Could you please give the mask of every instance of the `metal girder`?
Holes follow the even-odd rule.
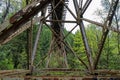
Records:
[[[50,6],[51,7],[51,11],[49,15],[50,19],[51,20],[47,20],[48,21],[50,21],[50,25],[52,26],[49,27],[52,32],[53,35],[52,36],[51,44],[50,45],[50,49],[48,53],[49,53],[47,64],[46,68],[47,67],[51,67],[50,66],[49,62],[50,64],[50,59],[53,54],[54,51],[56,51],[57,51],[56,54],[57,54],[64,58],[64,59],[59,62],[64,64],[61,65],[61,67],[68,67],[67,56],[66,58],[66,53],[64,45],[61,41],[62,39],[63,41],[63,35],[62,30],[63,32],[63,26],[61,21],[63,21],[64,13],[64,8],[65,10],[63,3],[62,5],[62,1],[64,3],[67,1],[65,0],[53,0],[53,1]],[[53,48],[55,47],[55,48],[53,52],[52,50],[51,52],[52,47]],[[46,22],[46,20],[45,21]]]
[[[93,0],[87,0],[82,9],[82,11],[81,15],[83,15],[88,7],[92,1]]]
[[[104,24],[94,21],[84,18],[80,18],[80,20],[82,20],[96,25],[99,27],[103,27],[102,28],[110,30],[114,32],[120,33],[120,29],[118,29],[112,26],[108,26],[104,27]]]
[[[77,2],[77,0],[73,0],[74,5],[76,13],[77,14],[79,10],[78,0]]]
[[[27,69],[30,70],[31,61],[32,49],[33,43],[32,45],[33,41],[32,43],[33,39],[33,33],[32,35],[33,31],[33,20],[31,20],[31,23],[30,28],[27,29],[27,51],[26,49],[27,55]]]
[[[16,69],[18,70],[4,70],[0,71],[0,79],[2,77],[14,75],[19,75],[20,74],[25,75],[26,73],[30,73],[30,70]]]
[[[92,74],[93,70],[93,62],[91,52],[87,39],[84,26],[83,22],[80,22],[79,24],[81,32],[82,37],[84,44],[86,52],[87,57],[88,59],[89,65],[89,69]]]
[[[82,10],[82,6],[79,7],[81,8],[79,8],[77,0],[72,1],[74,2],[74,4],[76,12],[78,19],[77,21],[80,28],[83,41],[85,47],[86,53],[88,59],[89,65],[89,69],[92,74],[93,70],[93,62],[90,48],[88,42],[85,30],[84,26],[83,21],[79,20],[80,17],[81,19],[83,15],[89,5],[91,1],[92,0],[86,1],[86,6],[85,4]],[[85,6],[85,10],[84,8]],[[81,4],[82,4],[82,3],[81,2]],[[82,14],[82,12],[83,12],[83,13]]]
[[[65,5],[64,0],[58,0],[59,2],[53,7],[52,12],[47,15],[47,16],[40,20],[43,20],[43,22],[41,21],[36,40],[34,47],[33,52],[31,59],[31,65],[33,65],[37,48],[38,41],[40,36],[40,33],[42,28],[42,24],[48,22],[50,22],[54,25],[51,27],[49,27],[52,32],[59,42],[64,45],[68,48],[69,48],[72,53],[79,59],[84,66],[88,69],[88,65],[76,55],[76,54],[72,49],[72,47],[67,44],[64,40],[76,26],[79,25],[81,31],[84,44],[86,51],[87,56],[89,64],[89,69],[92,74],[93,70],[93,63],[92,58],[91,51],[89,47],[85,30],[84,25],[82,20],[98,25],[102,27],[103,27],[104,31],[102,36],[100,46],[99,44],[98,54],[96,58],[95,65],[94,64],[94,69],[96,69],[98,64],[101,53],[107,36],[108,32],[109,34],[109,30],[111,30],[120,33],[120,30],[113,27],[111,27],[112,20],[115,12],[116,7],[119,1],[120,0],[112,0],[115,1],[111,7],[108,15],[107,20],[106,20],[104,25],[100,23],[90,20],[86,19],[82,17],[86,10],[90,4],[92,0],[87,0],[83,7],[82,6],[82,0],[78,1],[80,2],[79,5],[77,0],[73,0],[77,17],[76,17],[70,9]],[[22,10],[21,10],[13,16],[11,17],[10,22],[11,23],[12,23],[11,27],[5,30],[3,30],[7,27],[4,28],[3,26],[7,26],[6,25],[2,25],[2,27],[0,30],[1,34],[0,35],[0,44],[8,41],[14,37],[15,36],[22,32],[28,28],[29,28],[30,24],[30,19],[40,11],[42,11],[46,6],[48,4],[53,0],[35,0],[35,3],[33,3],[29,5],[25,8]],[[65,36],[61,36],[64,38],[60,39],[59,36],[60,38],[59,33],[60,35],[61,31],[58,32],[56,28],[59,28],[60,30],[61,24],[62,23],[76,23],[78,24],[64,37]],[[63,13],[62,9],[60,14],[59,11],[58,11],[61,6],[58,5],[61,5],[61,1],[63,3],[62,6],[64,5],[76,20],[77,21],[66,21],[61,19]],[[53,69],[51,70],[49,69],[44,71],[68,71],[68,72],[72,70],[72,69]],[[97,73],[103,73],[101,72],[108,73],[106,72],[114,74],[114,72],[102,71],[94,71]],[[45,20],[47,17],[51,15],[51,13],[53,17],[52,20]],[[13,75],[17,73],[17,72],[13,73],[10,73],[10,75]],[[10,23],[8,21],[4,23],[8,23],[6,24]],[[47,56],[43,57],[45,59],[46,57]],[[8,73],[5,75],[9,74],[9,70]],[[26,76],[29,77],[33,77],[31,76]],[[25,25],[27,25],[27,26],[26,28]],[[58,42],[56,41],[55,41],[56,43]],[[39,3],[41,4],[36,4]],[[53,50],[52,48],[51,50]],[[55,1],[57,0],[54,0]],[[39,63],[38,64],[39,66]],[[35,77],[36,79],[36,76]]]
[[[62,41],[66,46],[69,50],[70,48],[70,50],[79,61],[84,65],[86,69],[90,69],[89,68],[85,62],[79,57],[78,57],[70,45],[69,46],[67,42],[64,42]]]
[[[40,36],[42,29],[43,22],[40,22],[39,28],[37,34],[34,46],[31,58],[31,66],[34,66],[34,63],[33,65],[35,57],[37,49],[37,47]]]
[[[74,56],[78,58],[78,59],[86,68],[87,70],[88,68],[88,66],[83,62],[85,61],[81,60],[82,59],[78,57],[74,51],[73,51],[71,46],[68,46],[63,40],[65,39],[61,40],[60,40],[69,50],[70,48],[70,50],[74,55]],[[56,35],[57,35],[55,31],[50,27],[49,26],[45,21],[44,24]]]
[[[69,46],[67,46],[67,44],[66,43],[64,43],[66,45],[66,47],[68,47],[72,53],[75,55],[75,57],[77,57],[78,59],[86,67],[86,69],[88,69],[88,66],[86,65],[86,63],[84,63],[84,61],[75,54],[75,52],[72,50],[72,48],[69,47]],[[71,14],[76,19],[76,23],[78,19],[77,18],[72,11],[69,9],[69,7],[62,1],[63,4],[64,4],[64,6],[67,8],[68,11],[71,13]],[[76,2],[77,3],[77,2]],[[77,10],[77,9],[76,9]],[[77,11],[76,11],[77,12]]]
[[[34,45],[32,54],[31,59],[31,66],[34,66],[34,63],[33,65],[35,57],[36,53],[39,40],[41,36],[40,36],[42,29],[43,23],[40,19],[39,27],[36,38]],[[42,17],[44,17],[46,13],[46,7],[43,11],[42,9],[41,16]]]
[[[96,57],[94,65],[94,69],[96,69],[101,55],[103,49],[107,36],[109,32],[109,30],[104,28],[102,29],[104,29],[101,40],[98,46],[98,48],[97,57]],[[107,19],[104,24],[104,27],[109,26],[111,26],[113,17],[115,13],[117,5],[118,5],[119,1],[120,0],[112,0],[112,3],[108,14]]]

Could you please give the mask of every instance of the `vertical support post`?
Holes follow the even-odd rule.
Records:
[[[63,43],[60,41],[63,41],[63,32],[62,34],[63,28],[63,24],[60,22],[51,22],[51,28],[55,33],[52,34],[52,39],[49,52],[52,52],[50,53],[49,54],[48,59],[46,67],[54,67],[52,66],[57,67],[61,67],[65,68],[68,67],[67,57],[66,54],[65,47]],[[51,8],[53,13],[51,15],[51,19],[56,20],[62,20],[63,18],[64,11],[64,7],[62,3],[59,4],[59,2],[61,2],[65,3],[65,0],[61,1],[62,0],[54,0],[51,5]],[[59,61],[57,58],[56,56],[56,62],[59,64],[56,66],[52,65],[48,65],[50,64],[50,59],[51,55],[54,56],[59,55],[60,59],[59,57]],[[50,50],[53,48],[54,48],[54,50]],[[54,11],[52,10],[55,9]]]
[[[33,33],[32,29],[33,31],[33,23],[31,18],[31,24],[30,28],[27,29],[27,69],[30,70],[31,61],[32,47],[32,42],[33,36],[32,31]],[[24,80],[32,80],[29,78],[24,78]],[[26,6],[29,2],[29,0],[26,0]],[[31,73],[27,74],[25,75],[31,75]]]
[[[34,45],[33,50],[31,57],[31,72],[34,66],[34,61],[37,49],[39,40],[41,36],[40,37],[41,33],[43,24],[43,20],[42,22],[40,18],[40,22],[39,25],[40,23],[39,27],[36,38]],[[41,17],[44,17],[46,12],[46,8],[42,11],[41,12]]]
[[[33,31],[32,32],[33,28],[32,19],[31,21],[31,27],[27,29],[27,41],[28,39],[27,44],[28,46],[26,47],[28,48],[27,51],[27,61],[28,59],[27,65],[27,69],[30,69],[31,61],[32,48],[33,44],[32,43],[33,39],[32,41],[33,37],[33,33],[32,35]]]
[[[81,32],[82,37],[84,44],[87,56],[89,64],[89,69],[92,74],[93,72],[93,62],[90,48],[88,42],[85,30],[83,22],[81,21],[79,25]]]
[[[98,50],[96,58],[94,64],[94,69],[97,69],[97,66],[102,52],[106,39],[109,32],[109,30],[108,29],[104,29],[104,32],[103,32],[101,40],[98,46]],[[111,26],[113,17],[115,14],[116,8],[119,2],[119,0],[112,0],[112,2],[109,12],[107,16],[107,19],[104,24],[105,28],[107,26]]]
[[[93,73],[93,60],[92,59],[91,51],[88,43],[88,40],[87,40],[86,32],[85,32],[84,24],[83,24],[83,21],[81,21],[79,18],[81,18],[82,16],[84,14],[82,13],[82,7],[81,4],[82,4],[82,0],[81,0],[81,2],[80,2],[80,6],[78,4],[77,0],[72,1],[74,2],[75,10],[76,10],[77,18],[79,19],[77,21],[80,28],[81,34],[82,35],[82,39],[83,39],[84,45],[85,46],[86,54],[87,55],[88,61],[89,62],[89,71],[90,71],[90,73]],[[87,6],[84,11],[85,11],[88,6]],[[79,7],[81,7],[79,8]],[[87,2],[86,2],[87,3]],[[90,3],[89,3],[90,4]]]
[[[40,24],[37,34],[37,35],[34,45],[32,54],[31,59],[31,66],[35,66],[33,65],[36,53],[37,49],[38,43],[40,36],[40,34],[42,30],[42,26],[43,24],[41,20]]]

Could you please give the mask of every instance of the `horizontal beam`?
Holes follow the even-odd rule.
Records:
[[[70,71],[84,71],[80,69],[74,69],[62,68],[44,68],[46,69],[36,70],[34,71],[53,71],[57,72],[58,71],[62,72],[65,71],[63,72]]]
[[[18,70],[1,70],[0,73],[0,77],[5,76],[15,75],[19,74],[23,75],[24,74],[30,73],[30,70],[16,69]]]
[[[93,21],[89,19],[84,18],[80,18],[81,20],[94,24],[99,26],[97,27],[100,27],[110,30],[114,32],[120,33],[120,29],[115,28],[112,26],[105,26],[104,24],[94,21]]]
[[[95,70],[95,73],[99,73],[106,74],[120,74],[120,70]]]
[[[1,70],[0,73],[0,78],[10,77],[11,78],[18,78],[16,77],[21,78],[30,78],[35,79],[40,78],[91,78],[95,75],[91,75],[87,76],[84,74],[84,77],[82,76],[77,76],[75,73],[73,76],[67,75],[69,76],[62,76],[58,75],[54,76],[44,76],[46,75],[40,76],[24,76],[28,73],[30,73],[30,70],[17,69],[15,70]],[[95,70],[94,73],[98,73],[97,79],[98,78],[112,78],[110,77],[115,78],[120,78],[120,70]],[[38,72],[39,71],[46,71],[44,72],[48,71],[46,72],[51,71],[55,71],[55,72],[60,71],[69,72],[67,71],[72,71],[77,72],[75,71],[79,72],[83,71],[81,72],[85,73],[83,70],[79,69],[75,69],[61,68],[51,68],[53,69],[49,68],[45,68],[47,69],[38,70],[34,70]],[[101,74],[107,74],[105,75],[101,76],[103,75]]]
[[[94,76],[89,76],[91,75],[87,76],[83,76],[85,77],[81,76],[7,76],[7,78],[13,78],[24,79],[22,78],[26,79],[24,78],[29,79],[40,79],[45,80],[43,79],[47,80],[45,79],[49,80],[47,79],[52,80],[50,79],[55,80],[60,80],[58,79],[62,80],[60,79],[64,80],[62,79],[75,80],[93,80]],[[97,76],[97,79],[100,79],[107,80],[111,78],[117,79],[116,78],[119,80],[120,78],[120,76],[108,76],[102,75],[104,76]],[[4,77],[0,77],[0,79],[2,78],[6,78]]]
[[[57,22],[68,23],[78,23],[76,21],[72,21],[62,20],[44,20],[47,22]]]

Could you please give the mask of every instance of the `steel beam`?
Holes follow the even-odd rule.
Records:
[[[101,23],[94,21],[93,21],[89,19],[83,18],[81,18],[79,19],[93,24],[97,25],[97,27],[99,27],[104,28],[110,30],[114,32],[117,32],[119,34],[120,33],[120,29],[116,28],[115,28],[112,26],[107,26],[105,27],[105,25]]]
[[[41,20],[40,23],[39,27],[35,41],[35,42],[32,54],[31,59],[31,66],[35,65],[34,64],[33,65],[35,57],[35,56],[37,49],[37,47],[40,36],[42,30],[43,22]]]
[[[84,61],[76,55],[76,54],[72,49],[72,47],[67,45],[64,41],[60,41],[63,42],[64,45],[69,49],[70,49],[70,50],[74,55],[77,59],[78,57],[78,59],[86,68],[87,70],[88,68],[88,67]],[[56,32],[50,27],[49,26],[46,22],[43,21],[46,26],[57,36]]]
[[[78,19],[77,21],[80,28],[81,33],[83,41],[85,47],[86,53],[88,59],[89,65],[89,69],[92,74],[93,70],[93,62],[90,48],[88,42],[85,30],[84,26],[83,21],[79,20],[80,17],[81,19],[84,13],[81,12],[85,12],[91,1],[92,0],[89,0],[87,3],[86,1],[85,10],[83,6],[83,10],[81,5],[80,7],[81,7],[80,9],[79,6],[76,4],[78,4],[77,0],[72,1],[74,2],[74,5],[76,9],[75,8]],[[82,3],[81,2],[81,4],[82,4]],[[87,5],[87,6],[86,7],[86,5]]]
[[[106,39],[109,32],[109,30],[104,28],[103,27],[104,31],[105,32],[103,32],[101,40],[98,46],[98,50],[97,54],[94,65],[94,69],[97,69],[97,66],[102,52]],[[105,24],[105,28],[107,26],[111,26],[113,17],[115,13],[117,5],[118,5],[119,1],[120,0],[112,0],[112,3],[108,14],[107,19],[104,24]]]
[[[27,29],[27,67],[29,71],[30,69],[31,61],[32,49],[33,43],[32,45],[33,41],[32,43],[33,39],[33,33],[32,35],[33,31],[33,20],[31,20],[31,27]]]
[[[74,5],[76,13],[77,14],[79,10],[78,0],[73,0]],[[79,0],[79,1],[80,1],[81,0]]]
[[[47,22],[55,22],[66,23],[78,23],[76,21],[72,21],[62,20],[44,20]]]
[[[83,15],[88,7],[92,1],[93,0],[87,0],[82,9],[82,11],[81,15]]]
[[[83,22],[80,22],[79,25],[82,37],[85,48],[87,57],[88,59],[89,65],[89,69],[92,74],[93,72],[93,62],[90,48],[88,43],[87,38],[85,31],[85,30]]]

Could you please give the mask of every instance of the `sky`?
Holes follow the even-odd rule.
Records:
[[[100,1],[102,0],[92,0],[91,4],[90,5],[83,16],[84,17],[91,20],[98,21],[98,17],[95,15],[95,11],[98,9],[101,9],[102,8],[101,5]],[[69,31],[77,24],[68,23],[70,24],[66,23],[68,24],[65,24],[65,28]],[[71,10],[75,13],[74,9],[73,0],[69,0],[69,4],[68,5]],[[67,20],[75,20],[67,10],[66,19]],[[72,32],[75,33],[75,31],[79,29],[79,27],[78,27]],[[84,22],[84,23],[86,27],[89,23]],[[84,4],[86,0],[83,0],[83,4]]]

